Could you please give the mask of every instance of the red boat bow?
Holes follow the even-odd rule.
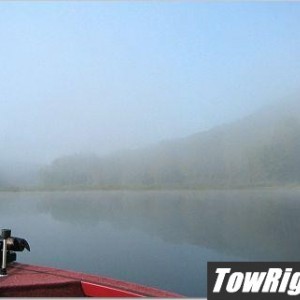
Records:
[[[4,277],[0,277],[0,296],[5,297],[83,297],[87,296],[92,297],[142,297],[150,297],[171,298],[184,297],[178,294],[140,285],[133,283],[113,279],[105,277],[69,271],[52,268],[15,263],[8,266],[8,276]]]

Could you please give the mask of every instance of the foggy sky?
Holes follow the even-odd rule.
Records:
[[[48,162],[61,155],[82,152],[92,152],[103,154],[125,148],[136,148],[163,140],[189,135],[242,117],[274,101],[296,96],[300,85],[300,3],[200,3],[92,2],[0,2],[0,160],[13,160],[37,162]]]

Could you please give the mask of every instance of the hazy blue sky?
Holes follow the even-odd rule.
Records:
[[[300,84],[300,3],[254,2],[250,3],[156,2],[44,2],[0,2],[0,154],[2,158],[14,158],[20,160],[49,161],[60,155],[86,151],[103,154],[123,148],[135,148],[167,139],[189,135],[244,116],[270,102],[297,96]]]

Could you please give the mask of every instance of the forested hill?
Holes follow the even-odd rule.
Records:
[[[263,186],[293,184],[300,184],[300,100],[271,106],[244,119],[181,139],[167,141],[148,148],[120,153],[104,157],[99,157],[95,155],[77,155],[62,157],[56,160],[50,165],[42,169],[41,176],[43,185],[51,187],[70,187],[75,186],[98,187],[164,187],[168,188],[177,187],[222,187]]]

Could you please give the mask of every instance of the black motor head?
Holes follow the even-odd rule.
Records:
[[[6,240],[7,244],[7,250],[10,251],[16,251],[20,252],[24,250],[25,249],[29,251],[30,251],[30,247],[28,243],[25,239],[11,236],[11,230],[7,229],[3,229],[1,230],[0,245],[0,250],[2,250],[3,246],[3,240]]]
[[[2,229],[1,232],[1,237],[4,239],[6,239],[10,237],[11,235],[11,230],[9,229]]]
[[[0,263],[1,267],[0,272],[0,276],[6,276],[7,274],[6,268],[7,264],[11,263],[15,261],[16,261],[16,255],[15,251],[19,252],[24,250],[25,249],[29,251],[30,251],[30,247],[28,243],[25,239],[11,236],[11,230],[7,229],[2,229],[1,231],[0,242]]]
[[[13,251],[23,251],[25,249],[29,251],[30,251],[30,247],[28,243],[25,239],[16,237],[11,237],[7,239],[7,249]]]

